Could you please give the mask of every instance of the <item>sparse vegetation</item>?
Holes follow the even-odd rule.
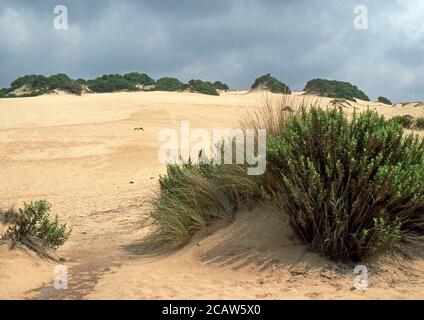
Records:
[[[67,225],[60,223],[57,216],[52,219],[50,213],[51,206],[46,200],[41,200],[35,202],[25,203],[23,208],[16,211],[12,209],[1,214],[1,221],[5,224],[9,226],[3,238],[12,241],[12,244],[21,243],[38,252],[46,247],[55,249],[63,245],[70,236],[71,230],[68,230]]]
[[[268,90],[274,93],[292,94],[288,86],[277,79],[273,77],[268,73],[267,75],[264,75],[260,77],[255,80],[251,87],[251,89],[259,89]]]
[[[321,96],[335,98],[346,99],[351,101],[355,101],[355,98],[367,101],[370,101],[369,97],[355,86],[347,82],[332,80],[319,79],[315,79],[307,82],[304,91],[310,94],[315,94]]]
[[[216,81],[212,84],[213,86],[216,90],[229,91],[230,89],[228,85],[223,83],[220,81]]]
[[[244,123],[243,128],[267,127],[269,133],[267,150],[268,168],[264,177],[248,177],[244,166],[232,165],[213,166],[188,164],[183,166],[169,166],[167,175],[161,178],[160,195],[154,201],[153,220],[156,227],[156,236],[163,241],[177,245],[187,242],[196,231],[205,229],[213,220],[233,218],[237,209],[245,204],[252,205],[260,200],[269,202],[289,223],[299,238],[312,249],[334,260],[349,261],[361,261],[389,248],[394,248],[401,244],[420,240],[424,235],[424,140],[416,136],[404,134],[403,128],[396,121],[386,120],[375,112],[367,111],[349,120],[340,107],[324,110],[314,106],[302,108],[300,112],[283,113],[267,104],[261,113],[257,113]],[[300,110],[294,106],[292,110]]]
[[[381,103],[389,105],[393,105],[391,101],[388,98],[381,96],[379,97],[378,98],[378,102]]]

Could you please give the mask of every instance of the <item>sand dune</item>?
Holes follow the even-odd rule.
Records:
[[[150,213],[145,201],[156,191],[159,174],[164,173],[164,166],[157,161],[159,131],[165,128],[178,129],[181,120],[189,120],[193,128],[219,128],[236,127],[245,111],[261,104],[264,98],[264,93],[230,92],[217,97],[188,93],[139,92],[133,93],[93,94],[80,96],[50,95],[32,98],[0,99],[0,176],[3,182],[0,186],[0,206],[7,206],[45,198],[53,204],[53,212],[73,227],[73,233],[69,241],[58,251],[70,273],[69,289],[61,291],[52,289],[54,263],[41,258],[24,249],[9,251],[6,244],[0,244],[0,299],[24,298],[43,299],[101,299],[108,298],[149,299],[160,298],[221,299],[262,298],[266,299],[295,298],[315,299],[338,298],[424,298],[424,261],[422,257],[407,261],[399,259],[370,266],[370,288],[363,292],[351,291],[354,276],[351,268],[339,266],[305,250],[301,244],[295,242],[284,224],[265,208],[257,208],[251,212],[243,212],[235,223],[212,228],[209,235],[199,235],[185,248],[175,253],[157,256],[145,256],[141,240],[150,230],[141,224],[141,219]],[[395,107],[360,101],[346,107],[346,111],[364,110],[369,106],[389,117],[406,114],[424,117],[424,107],[413,104]],[[331,99],[319,98],[320,105],[328,105]],[[295,94],[295,99],[305,99],[303,95]],[[140,127],[145,130],[133,130]]]

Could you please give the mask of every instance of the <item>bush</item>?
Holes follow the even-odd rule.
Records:
[[[6,98],[8,94],[8,90],[6,89],[0,89],[0,98]]]
[[[93,91],[100,93],[113,92],[125,90],[134,91],[138,89],[135,84],[127,80],[124,76],[117,74],[110,74],[108,75],[104,75],[93,80],[88,80],[88,88]]]
[[[134,72],[133,73],[129,73],[124,75],[124,78],[128,81],[135,85],[140,85],[147,86],[154,85],[155,83],[154,79],[153,79],[149,76],[147,74]]]
[[[15,90],[24,86],[26,86],[29,88],[36,90],[47,90],[48,88],[48,78],[42,75],[26,75],[18,78],[11,83],[11,90]]]
[[[206,82],[199,80],[190,80],[188,89],[193,92],[195,92],[210,95],[214,95],[218,96],[219,94],[217,90],[210,82]]]
[[[288,86],[277,79],[273,77],[268,73],[267,75],[264,75],[256,79],[252,86],[251,85],[251,89],[255,89],[259,88],[261,89],[268,90],[274,93],[278,93],[291,94],[291,92]]]
[[[408,115],[403,115],[405,116],[396,116],[391,119],[391,121],[396,123],[400,125],[404,128],[406,129],[410,129],[413,125],[414,121],[414,119],[412,116]]]
[[[212,84],[213,86],[216,90],[229,91],[230,89],[228,85],[223,83],[220,81],[216,81]]]
[[[82,91],[82,88],[80,83],[71,79],[65,74],[62,73],[60,74],[53,75],[48,78],[48,90],[51,91],[56,89],[65,91],[69,93],[78,94],[76,95],[81,95]]]
[[[355,101],[355,98],[367,101],[371,101],[370,100],[367,95],[355,86],[347,82],[343,82],[334,80],[316,79],[307,82],[307,83],[304,89],[307,93],[326,97],[348,99],[346,100]]]
[[[47,247],[55,249],[63,245],[70,236],[71,230],[68,231],[66,224],[60,224],[57,217],[51,220],[50,213],[51,205],[45,200],[38,201],[24,204],[24,208],[19,210],[18,212],[11,210],[7,212],[3,218],[4,222],[11,224],[3,237],[10,240],[14,243],[20,242],[32,249],[38,250],[43,247]]]
[[[416,128],[421,129],[419,130],[424,130],[424,117],[420,117],[416,119],[416,123],[415,124]]]
[[[154,89],[157,91],[179,91],[184,90],[185,86],[182,82],[175,78],[165,77],[158,80],[157,81]]]
[[[391,101],[388,98],[380,96],[379,98],[378,96],[378,102],[381,103],[389,105],[393,105]]]
[[[282,134],[269,138],[267,151],[268,171],[278,183],[268,186],[275,195],[276,203],[298,236],[314,250],[319,252],[334,260],[362,260],[385,248],[391,247],[403,240],[411,240],[424,235],[424,140],[412,135],[405,137],[401,126],[392,121],[387,121],[376,113],[369,111],[355,116],[350,122],[341,109],[323,110],[313,107],[309,111],[303,110],[299,116],[294,116],[287,120]]]

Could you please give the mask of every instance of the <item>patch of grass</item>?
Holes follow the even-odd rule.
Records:
[[[247,169],[237,165],[210,165],[199,163],[195,164],[190,162],[189,164],[179,165],[167,165],[167,175],[160,178],[160,195],[152,201],[153,212],[151,217],[155,228],[152,240],[166,243],[172,247],[177,247],[186,243],[198,231],[205,230],[210,223],[219,219],[234,219],[235,213],[240,206],[247,206],[260,195],[260,186],[255,180],[245,174]]]
[[[370,101],[369,97],[362,91],[355,86],[349,83],[335,80],[317,79],[312,80],[308,81],[304,89],[307,93],[314,94],[321,96],[334,98],[345,99],[352,101],[355,101],[355,98],[367,101]]]
[[[271,92],[276,93],[291,94],[290,88],[284,83],[268,74],[262,76],[257,78],[254,82],[251,87],[251,89],[256,89],[258,88],[271,91]]]
[[[378,98],[378,102],[381,103],[389,105],[393,105],[393,104],[388,98],[381,96],[379,97]]]
[[[21,243],[38,252],[45,247],[55,249],[63,245],[70,236],[71,230],[68,230],[67,225],[60,223],[57,216],[55,218],[51,218],[50,214],[51,206],[46,200],[42,200],[29,203],[24,203],[24,207],[18,211],[10,210],[2,214],[2,222],[10,226],[2,238],[12,241],[13,244]]]
[[[418,117],[417,119],[416,117],[415,124],[416,128],[420,130],[424,130],[424,117]]]
[[[386,248],[390,248],[403,241],[414,239],[417,240],[424,235],[424,140],[412,135],[404,136],[403,128],[395,122],[386,120],[374,112],[368,111],[354,117],[350,122],[341,109],[324,110],[313,107],[287,120],[283,131],[280,135],[269,138],[267,151],[268,173],[272,175],[274,183],[267,187],[275,194],[275,202],[298,236],[311,248],[334,260],[363,260]]]
[[[391,119],[391,121],[396,123],[400,125],[404,128],[407,129],[411,129],[414,123],[414,119],[412,116],[408,115],[404,115],[402,116],[396,116]]]

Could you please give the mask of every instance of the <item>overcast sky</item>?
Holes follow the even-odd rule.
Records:
[[[318,77],[348,81],[355,84],[373,99],[383,94],[395,101],[409,101],[424,100],[424,0],[418,0],[248,0],[115,0],[64,0],[50,1],[0,0],[0,87],[8,87],[11,81],[24,74],[51,74],[63,72],[74,78],[91,78],[106,73],[145,72],[155,78],[173,76],[185,81],[195,78],[206,80],[222,80],[234,88],[248,88],[257,76],[270,73],[289,85],[292,90],[302,90],[307,80]],[[60,4],[67,5],[69,30],[57,30],[53,28],[54,7]],[[369,20],[368,30],[354,29],[354,7],[364,4],[368,9]]]

